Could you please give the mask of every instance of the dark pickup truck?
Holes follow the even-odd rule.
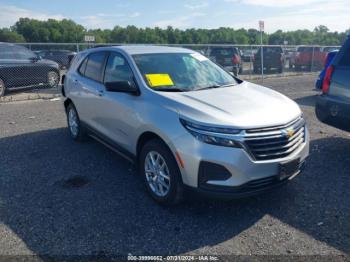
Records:
[[[236,76],[240,73],[242,72],[242,64],[240,52],[238,48],[234,47],[224,47],[226,46],[221,47],[217,46],[219,47],[211,47],[209,51],[209,58],[213,61],[220,65],[228,71],[231,72]]]
[[[263,60],[264,72],[269,72],[274,69],[275,70],[279,73],[283,73],[285,63],[285,59],[284,54],[282,48],[277,46],[272,46],[274,47],[263,47]],[[261,73],[261,48],[259,48],[258,52],[255,54],[254,59],[254,73],[256,74]]]
[[[58,63],[61,69],[68,69],[70,65],[70,63],[72,59],[76,54],[77,53],[72,51],[66,50],[42,50],[38,51],[35,51],[39,56],[45,59],[46,59],[54,61]]]

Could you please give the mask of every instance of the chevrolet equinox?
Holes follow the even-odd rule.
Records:
[[[93,48],[77,54],[65,78],[63,92],[69,132],[74,140],[81,141],[87,136],[92,137],[136,164],[150,195],[159,203],[167,205],[178,203],[182,199],[186,189],[190,189],[213,196],[233,198],[253,195],[286,183],[300,173],[309,151],[309,134],[299,106],[293,101],[279,93],[261,86],[237,79],[204,56],[194,51],[182,48],[138,45],[139,46],[117,46]]]

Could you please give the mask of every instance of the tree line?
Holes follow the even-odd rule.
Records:
[[[89,30],[71,20],[64,19],[60,20],[50,19],[46,21],[42,21],[26,18],[21,18],[15,24],[9,28],[4,28],[0,29],[0,42],[55,42],[60,43],[67,42],[71,43],[80,42],[84,42],[84,35],[91,35],[95,36],[96,43],[139,43],[170,44],[253,44],[260,44],[260,32],[255,29],[240,29],[236,30],[232,28],[223,27],[216,29],[192,29],[181,30],[169,26],[165,29],[157,27],[153,28],[140,28],[131,25],[126,27],[116,26],[112,29],[99,29]],[[298,30],[285,32],[280,30],[270,34],[265,33],[263,40],[264,44],[282,45],[287,41],[289,45],[305,45],[309,44],[322,45],[341,45],[349,31],[343,32],[331,32],[324,24],[316,27],[313,31],[307,30]]]

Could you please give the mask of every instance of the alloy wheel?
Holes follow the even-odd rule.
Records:
[[[144,166],[147,182],[150,188],[157,196],[162,197],[166,196],[170,190],[170,175],[168,167],[165,160],[159,153],[155,151],[151,151],[146,155],[145,162],[145,166]]]
[[[59,77],[57,73],[53,71],[50,71],[48,74],[48,83],[50,87],[56,87],[58,85],[59,81]]]
[[[68,113],[68,119],[69,127],[71,134],[75,137],[77,137],[79,130],[78,118],[77,114],[75,110],[71,108]]]

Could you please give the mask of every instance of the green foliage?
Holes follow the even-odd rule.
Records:
[[[39,21],[34,19],[24,18],[20,18],[18,22],[11,28],[12,31],[22,35],[28,43],[29,42],[78,42],[83,41],[83,37],[86,31],[83,26],[79,25],[74,22],[70,20],[65,19],[60,21],[56,20],[50,19],[46,21]]]
[[[25,38],[21,35],[16,32],[11,30],[7,28],[2,28],[4,29],[0,29],[0,42],[18,42],[22,43],[25,42]]]
[[[60,21],[51,19],[44,21],[26,18],[20,18],[16,24],[10,28],[0,29],[0,41],[7,42],[58,42],[56,43],[68,42],[72,43],[84,41],[84,34],[94,35],[97,43],[122,43],[187,44],[253,44],[260,44],[260,32],[255,29],[236,29],[223,27],[216,29],[194,29],[194,28],[183,30],[175,29],[170,26],[165,29],[157,28],[138,28],[134,26],[121,27],[116,25],[112,30],[108,29],[100,29],[88,30],[71,20],[64,19]],[[326,26],[320,25],[312,31],[308,30],[299,30],[287,32],[279,30],[271,34],[263,34],[263,40],[264,44],[283,45],[284,41],[288,41],[288,44],[293,45],[313,44],[320,45],[341,45],[349,31],[341,33],[337,32],[330,32]]]

